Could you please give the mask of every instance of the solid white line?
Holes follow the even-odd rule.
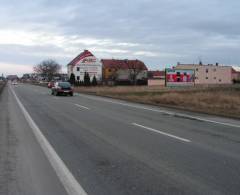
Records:
[[[87,195],[87,194],[82,187],[77,181],[64,163],[61,159],[47,140],[44,136],[39,128],[33,120],[23,105],[20,101],[13,89],[10,87],[11,90],[15,98],[25,117],[30,127],[31,127],[36,138],[44,152],[50,162],[58,177],[61,182],[69,195]]]
[[[77,105],[77,107],[89,110],[89,108],[78,104],[75,104],[76,107]]]
[[[134,108],[141,109],[149,111],[151,111],[166,114],[172,116],[186,117],[187,118],[196,120],[206,122],[213,123],[221,125],[233,127],[240,128],[240,125],[230,123],[215,121],[216,120],[211,120],[196,116],[192,116],[187,114],[185,114],[174,112],[163,110],[156,109],[144,107],[144,106],[131,105],[127,103],[125,103],[114,101],[109,100],[105,99],[92,97],[80,94],[78,96],[86,97],[86,98],[95,100],[102,101],[106,102],[120,105]]]
[[[157,133],[170,137],[181,141],[188,142],[192,142],[190,140],[183,138],[170,134],[163,132],[159,130],[158,130],[148,127],[135,123],[132,123],[132,125],[140,127],[151,131]]]

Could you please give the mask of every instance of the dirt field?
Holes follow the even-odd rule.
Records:
[[[235,85],[233,86],[209,87],[185,88],[171,89],[162,87],[152,86],[154,87],[142,86],[138,86],[134,87],[130,86],[106,87],[79,87],[75,88],[75,91],[85,93],[116,98],[136,102],[164,106],[173,107],[188,110],[231,117],[240,118],[240,85]]]

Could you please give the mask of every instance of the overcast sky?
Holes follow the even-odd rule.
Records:
[[[178,62],[187,63],[198,63],[200,58],[205,63],[215,63],[240,65],[240,1],[236,0],[134,0],[94,0],[88,1],[84,0],[27,0],[23,1],[17,0],[0,0],[0,73],[8,74],[32,72],[32,66],[40,62],[45,59],[54,59],[64,66],[84,49],[89,49],[97,58],[108,58],[139,59],[145,62],[149,69],[161,69],[165,67],[174,65]]]

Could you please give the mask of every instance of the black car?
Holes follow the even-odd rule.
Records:
[[[70,83],[68,82],[56,82],[52,88],[52,95],[56,95],[56,96],[61,94],[65,94],[68,95],[73,96],[73,88],[72,88]]]

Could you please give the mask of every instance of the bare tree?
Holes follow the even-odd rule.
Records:
[[[137,85],[137,80],[138,76],[142,71],[146,70],[146,67],[143,62],[142,62],[138,60],[125,60],[126,63],[128,67],[130,80],[132,84]]]
[[[59,65],[56,61],[49,59],[50,60],[45,60],[43,61],[39,64],[34,67],[34,72],[35,72],[41,75],[42,76],[46,77],[49,80],[47,81],[51,81],[53,78],[53,76],[59,73],[61,69],[61,65]]]

